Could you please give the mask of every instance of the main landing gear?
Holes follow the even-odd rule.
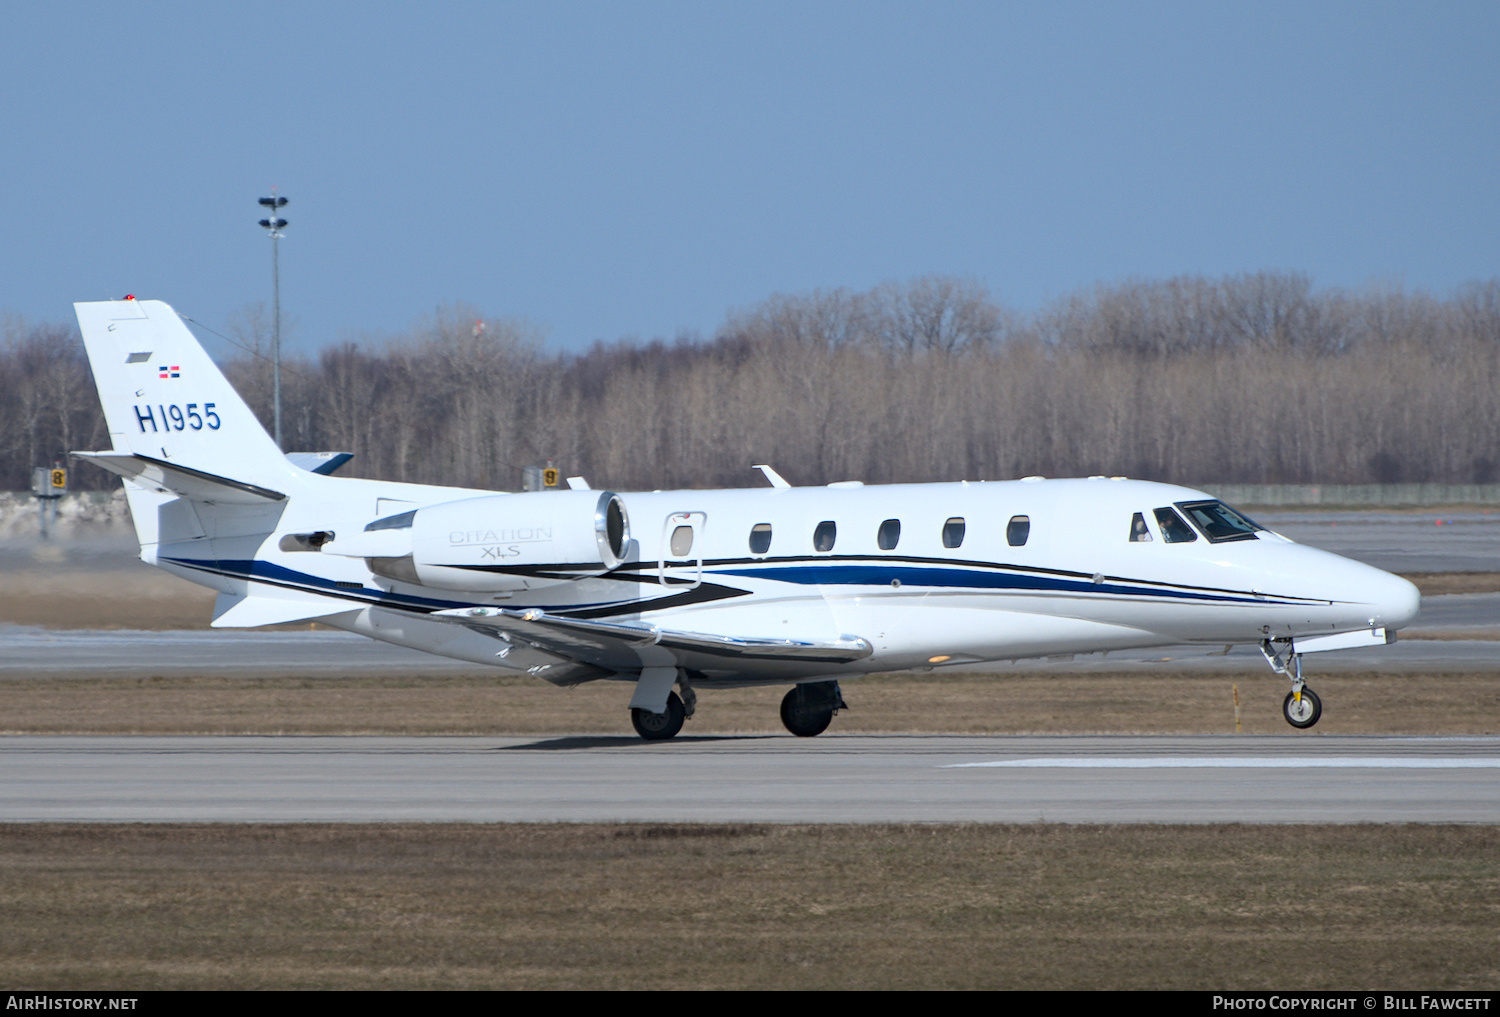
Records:
[[[836,681],[821,681],[794,685],[782,700],[780,711],[781,720],[789,732],[800,737],[813,737],[825,731],[838,710],[848,709]],[[682,695],[675,691],[668,692],[664,712],[656,713],[642,707],[631,707],[631,723],[639,736],[650,741],[669,740],[681,731],[685,720],[693,714],[696,703],[696,695],[689,677],[693,672],[678,672],[677,683]],[[671,677],[665,674],[659,680]]]
[[[686,718],[686,709],[682,700],[675,691],[668,694],[665,713],[657,714],[641,708],[631,708],[632,723],[638,735],[647,740],[668,740],[680,732]]]
[[[789,732],[800,737],[813,737],[825,731],[838,710],[848,708],[843,699],[837,682],[829,681],[794,685],[783,699],[780,709],[781,720]]]
[[[1283,714],[1288,723],[1297,729],[1308,729],[1315,725],[1321,717],[1321,700],[1314,691],[1305,686],[1302,671],[1302,655],[1293,651],[1292,643],[1287,643],[1284,654],[1270,639],[1262,641],[1261,650],[1273,670],[1288,677],[1293,685],[1283,701]]]

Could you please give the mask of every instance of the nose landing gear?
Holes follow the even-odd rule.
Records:
[[[1316,693],[1304,686],[1299,693],[1295,691],[1288,692],[1283,703],[1283,714],[1288,723],[1299,729],[1307,729],[1316,724],[1321,715],[1321,702]]]
[[[1284,655],[1271,640],[1262,641],[1261,650],[1272,670],[1289,677],[1292,687],[1283,701],[1283,714],[1288,723],[1297,729],[1308,729],[1315,725],[1321,717],[1321,701],[1317,694],[1305,685],[1302,673],[1302,654],[1294,652],[1291,642],[1287,642]]]

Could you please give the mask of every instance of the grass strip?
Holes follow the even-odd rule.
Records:
[[[40,678],[0,682],[0,734],[449,734],[460,735],[629,733],[629,684],[599,682],[564,691],[529,677],[490,673],[452,676],[254,677]],[[1175,734],[1236,732],[1236,694],[1241,733],[1291,733],[1280,714],[1287,681],[1260,667],[1243,673],[1063,672],[1036,671],[948,672],[869,676],[842,683],[850,709],[839,713],[830,731],[852,733],[1080,734],[1085,733]],[[1325,705],[1317,734],[1493,734],[1500,730],[1500,686],[1492,670],[1422,673],[1338,672],[1308,676]],[[786,687],[701,691],[696,715],[684,730],[691,734],[780,732],[778,706]]]
[[[39,989],[292,988],[749,988],[1316,989],[1320,988],[1483,989],[1500,981],[1500,828],[1453,826],[1145,826],[381,825],[35,825],[0,825],[0,983]]]

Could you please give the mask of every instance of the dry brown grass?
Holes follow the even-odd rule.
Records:
[[[498,825],[102,826],[0,825],[0,983],[39,988],[1160,988],[1164,989],[1489,988],[1500,978],[1500,829],[1481,827],[824,826]]]
[[[1455,594],[1491,593],[1500,592],[1500,572],[1439,572],[1435,573],[1410,573],[1402,576],[1417,586],[1424,597]]]
[[[207,629],[216,593],[143,564],[131,567],[98,572],[62,571],[49,572],[42,567],[11,571],[0,586],[0,623],[63,629]]]
[[[438,677],[37,679],[0,682],[0,732],[12,734],[517,734],[628,733],[629,687],[608,681],[562,691],[530,678],[489,674]],[[1075,673],[1032,671],[883,675],[843,683],[851,708],[836,717],[832,731],[851,733],[1234,733],[1234,693],[1238,688],[1243,733],[1288,733],[1279,709],[1287,684],[1265,668],[1239,674]],[[1319,734],[1491,734],[1500,730],[1500,685],[1492,671],[1424,674],[1334,673],[1310,676],[1325,705]],[[778,709],[784,687],[704,692],[686,731],[691,734],[781,732]]]

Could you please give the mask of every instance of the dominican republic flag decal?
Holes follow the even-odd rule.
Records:
[[[178,365],[168,366],[163,365],[159,367],[159,379],[175,379],[180,377],[180,369]]]

